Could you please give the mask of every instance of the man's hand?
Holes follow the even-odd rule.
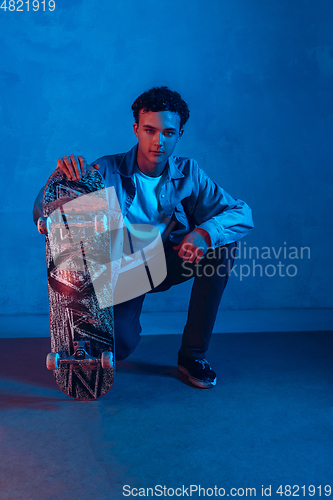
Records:
[[[75,180],[80,180],[86,173],[88,166],[85,159],[81,156],[76,157],[73,155],[68,156],[70,157],[64,156],[63,158],[59,158],[57,163],[57,167],[66,175],[68,179]],[[99,170],[99,165],[94,163],[93,167]]]
[[[174,250],[179,250],[178,254],[180,258],[182,258],[184,262],[188,261],[190,263],[198,263],[201,259],[206,253],[211,244],[210,236],[208,232],[201,228],[196,228],[183,239],[181,243],[174,247],[173,246]]]

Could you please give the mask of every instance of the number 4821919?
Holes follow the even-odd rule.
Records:
[[[53,0],[45,1],[47,0],[29,0],[25,1],[21,0],[5,0],[0,4],[0,9],[3,9],[5,11],[21,11],[21,12],[30,10],[37,11],[39,10],[46,11],[46,10],[53,11],[55,10],[55,1]]]

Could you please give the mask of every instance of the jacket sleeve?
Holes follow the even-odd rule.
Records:
[[[210,179],[208,175],[203,170],[198,167],[198,180],[199,192],[193,214],[196,225],[208,232],[211,238],[212,248],[235,242],[247,234],[254,226],[252,218],[252,212],[249,206],[243,201],[239,199],[235,199],[222,188]]]
[[[36,225],[39,217],[43,216],[43,201],[44,185],[40,190],[35,200],[33,208],[33,220]]]

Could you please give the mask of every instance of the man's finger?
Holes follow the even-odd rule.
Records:
[[[67,168],[69,175],[67,175],[68,178],[74,180],[76,180],[76,176],[73,169],[72,163],[66,155],[64,158],[63,156],[63,161]]]
[[[185,247],[185,245],[181,244],[180,247],[178,254],[179,257],[183,259],[183,258],[185,255],[187,251]]]
[[[193,263],[197,257],[197,256],[199,249],[195,247],[192,247],[192,249],[191,254],[188,260],[189,263]]]
[[[57,169],[59,169],[65,173],[64,171],[64,167],[63,162],[61,158],[59,158],[57,162]]]
[[[197,253],[197,257],[195,261],[195,263],[201,262],[199,261],[201,260],[204,253],[203,250],[198,249],[200,250]]]
[[[63,159],[59,158],[57,164],[57,168],[58,168],[65,174],[67,178],[71,179],[71,173],[69,169],[68,169],[66,164],[64,163]]]
[[[180,250],[178,255],[185,261],[193,262],[193,261],[195,257],[195,252],[193,252],[194,246],[190,243],[186,242],[188,243],[183,244],[181,250]]]
[[[80,168],[81,173],[81,177],[85,177],[84,176],[86,173],[86,161],[80,154],[78,157]]]
[[[73,154],[69,156],[70,157],[74,171],[76,179],[80,180],[81,176],[80,169],[79,171],[79,166],[77,160]]]

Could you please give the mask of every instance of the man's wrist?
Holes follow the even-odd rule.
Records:
[[[205,229],[197,227],[197,228],[194,229],[194,231],[199,233],[205,240],[209,248],[210,246],[211,248],[211,238],[209,233]]]

